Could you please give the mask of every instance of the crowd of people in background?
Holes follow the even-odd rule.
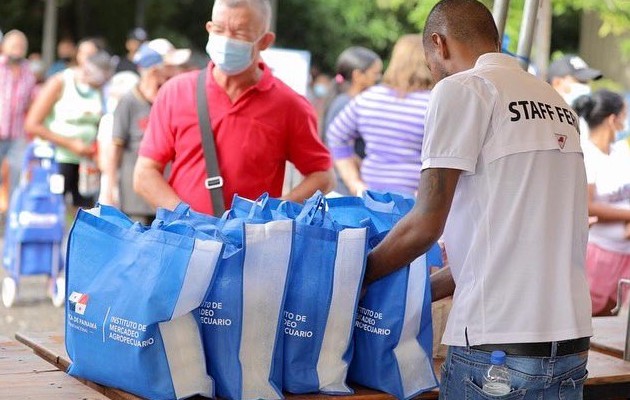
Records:
[[[122,57],[110,55],[105,40],[95,37],[84,38],[77,43],[68,38],[62,38],[57,45],[57,60],[46,68],[39,53],[28,54],[28,38],[18,30],[12,30],[3,35],[0,59],[0,81],[2,120],[0,135],[0,162],[3,166],[3,211],[7,209],[11,191],[18,186],[24,149],[30,141],[47,141],[55,146],[55,160],[64,181],[64,189],[70,217],[78,207],[92,207],[98,199],[102,203],[120,206],[122,200],[136,196],[126,178],[131,174],[129,167],[134,162],[139,138],[146,127],[149,109],[160,86],[171,77],[193,68],[190,49],[177,49],[165,38],[150,40],[143,28],[135,28],[129,34],[125,43],[127,54]],[[79,191],[80,163],[87,159],[99,167],[101,185],[91,192]],[[153,212],[136,213],[132,207],[127,210],[132,214],[149,215]],[[125,157],[120,149],[126,150]]]
[[[55,145],[57,163],[64,180],[69,212],[73,215],[77,207],[90,207],[99,202],[117,206],[135,219],[147,224],[151,222],[157,202],[149,200],[157,178],[168,180],[170,160],[177,148],[149,148],[155,144],[174,146],[165,132],[156,134],[174,121],[162,120],[160,113],[173,112],[182,102],[177,91],[194,91],[192,84],[181,83],[166,94],[159,92],[163,85],[176,76],[198,68],[191,61],[191,49],[176,49],[166,38],[151,39],[143,28],[135,28],[129,32],[125,44],[126,54],[113,58],[101,38],[85,38],[76,43],[68,38],[60,39],[57,48],[57,60],[50,66],[45,65],[37,53],[28,53],[28,38],[18,30],[8,31],[2,39],[0,62],[0,160],[4,202],[0,207],[6,209],[10,191],[18,185],[22,152],[31,140],[45,140]],[[290,155],[307,173],[326,170],[326,156],[313,165],[301,161],[314,155],[302,149],[318,135],[332,156],[337,177],[336,191],[343,195],[360,195],[364,190],[391,191],[415,197],[422,166],[421,159],[427,109],[434,83],[427,65],[421,35],[411,34],[398,38],[383,74],[384,62],[376,52],[365,47],[353,46],[340,53],[334,71],[317,73],[311,77],[308,95],[311,105],[298,107],[313,125],[300,143],[288,138]],[[630,278],[630,140],[617,140],[620,134],[628,131],[628,107],[621,94],[606,90],[591,92],[589,84],[603,75],[576,55],[567,55],[550,64],[547,81],[580,116],[581,140],[588,181],[588,206],[590,222],[587,268],[594,315],[606,315],[614,305],[618,279]],[[274,143],[255,135],[259,127],[247,127],[249,137],[241,144],[258,156],[257,162],[267,162],[263,150],[278,162],[273,174],[273,187],[278,186],[285,156],[273,151]],[[95,193],[82,193],[79,189],[80,163],[86,159],[94,160],[100,172],[100,186]],[[219,40],[223,27],[211,24],[208,51],[218,65],[227,44]],[[151,178],[139,184],[132,181],[140,153],[140,173],[151,170]],[[217,103],[223,114],[240,97],[239,91],[234,98],[221,98]],[[153,132],[149,143],[140,151],[144,134],[151,125]],[[173,166],[175,175],[182,172],[178,159]],[[153,105],[157,100],[158,108],[150,123]],[[186,104],[194,109],[193,97]],[[318,117],[311,122],[311,109]],[[229,181],[225,188],[235,193]],[[264,85],[266,71],[261,65]],[[217,92],[213,82],[208,88]],[[212,209],[203,205],[202,212]],[[226,139],[218,138],[221,146]]]

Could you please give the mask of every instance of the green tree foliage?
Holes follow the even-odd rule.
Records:
[[[308,48],[313,54],[314,62],[327,68],[332,68],[336,57],[345,47],[355,44],[372,48],[386,58],[395,40],[402,34],[422,31],[426,17],[438,0],[279,0],[280,14],[278,18],[279,45],[289,47]],[[583,11],[595,12],[600,15],[602,22],[599,32],[600,36],[630,34],[630,0],[553,0],[552,51],[574,52],[578,50],[580,16]],[[515,52],[517,48],[525,0],[510,0],[505,32],[508,50]],[[630,38],[621,42],[622,49],[630,58]],[[480,0],[492,10],[494,0]]]
[[[278,0],[277,46],[310,50],[314,64],[332,72],[337,55],[348,46],[359,45],[374,49],[386,60],[394,43],[402,34],[421,32],[427,15],[437,0]],[[203,52],[207,38],[204,25],[209,18],[213,0],[56,0],[59,7],[59,36],[71,35],[76,39],[90,35],[106,36],[112,50],[118,54],[124,53],[125,34],[135,25],[138,2],[144,2],[145,26],[152,37],[168,37],[178,46],[189,46]],[[598,13],[602,20],[599,35],[630,35],[630,0],[553,0],[554,22],[551,50],[576,51],[580,12],[586,11]],[[44,0],[0,0],[0,28],[4,31],[15,28],[25,31],[29,37],[32,51],[40,51]],[[509,50],[516,51],[521,19],[525,0],[511,0],[506,30],[510,39]],[[630,57],[630,38],[620,45]],[[491,9],[494,0],[482,0]]]
[[[392,45],[401,34],[417,32],[417,29],[408,17],[413,7],[406,5],[395,8],[387,7],[371,0],[279,0],[279,8],[277,24],[278,46],[311,50],[313,64],[332,72],[338,54],[349,46],[358,45],[371,48],[385,58],[388,56]]]
[[[554,22],[559,21],[558,25],[565,29],[564,21],[557,18],[567,16],[570,23],[584,11],[593,12],[599,15],[602,21],[599,34],[602,38],[609,35],[622,36],[630,35],[630,1],[624,0],[552,0]],[[437,2],[437,0],[376,0],[381,7],[395,10],[404,7],[411,9],[410,20],[418,29],[422,29],[427,16],[431,9]],[[510,38],[509,50],[516,51],[525,0],[511,0],[509,4],[508,18],[505,32]],[[630,57],[630,39],[624,39],[621,45],[625,53]],[[491,0],[481,0],[491,9],[495,1]],[[566,32],[551,28],[554,35],[561,36]],[[552,46],[554,42],[567,46],[566,42],[559,38],[559,40],[552,40]],[[565,50],[562,46],[559,50]]]

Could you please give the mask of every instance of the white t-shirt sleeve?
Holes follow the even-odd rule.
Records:
[[[595,184],[597,177],[598,172],[601,168],[602,160],[601,156],[594,145],[590,143],[584,143],[583,148],[584,160],[586,173],[587,183],[590,184]]]
[[[433,168],[448,168],[457,169],[471,173],[475,172],[477,161],[483,145],[490,121],[491,108],[480,92],[479,82],[469,82],[463,83],[457,80],[446,79],[438,84],[432,92],[426,122],[426,130],[422,152],[422,169]]]

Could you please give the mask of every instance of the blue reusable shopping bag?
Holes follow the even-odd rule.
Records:
[[[343,228],[332,220],[326,211],[326,200],[319,192],[307,201],[302,211],[296,218],[296,228],[289,286],[285,303],[283,324],[284,338],[284,373],[283,386],[286,391],[293,393],[321,392],[331,394],[347,394],[353,391],[345,384],[351,355],[352,334],[357,303],[362,283],[367,251],[367,228]]]
[[[161,229],[176,229],[181,232],[183,225],[194,228],[193,235],[205,234],[222,238],[226,245],[214,282],[206,294],[203,304],[196,312],[197,319],[200,323],[208,371],[215,381],[217,396],[230,399],[282,399],[282,340],[281,319],[289,270],[293,235],[293,221],[288,219],[280,221],[266,221],[260,218],[259,212],[265,214],[268,210],[253,210],[257,218],[240,218],[228,212],[226,218],[218,219],[188,210],[183,204],[172,213],[162,210],[157,214],[161,221]]]
[[[437,380],[433,371],[432,349],[431,297],[429,275],[429,266],[441,266],[441,256],[439,246],[435,245],[431,250],[417,259],[408,266],[372,283],[359,303],[354,335],[355,349],[349,373],[350,380],[368,387],[386,392],[402,399],[408,399],[437,386]],[[371,238],[370,248],[374,248],[387,232]]]
[[[156,229],[141,229],[111,207],[101,206],[89,212],[80,209],[69,236],[66,273],[67,287],[66,330],[66,348],[72,362],[68,372],[72,375],[130,392],[149,399],[180,399],[199,394],[209,397],[214,396],[212,380],[207,373],[199,328],[191,311],[199,307],[215,273],[216,266],[222,255],[223,243],[213,240],[202,240]]]
[[[349,372],[350,380],[368,387],[389,393],[399,398],[409,398],[437,386],[437,380],[433,371],[432,354],[431,297],[429,279],[429,266],[442,266],[441,252],[436,243],[429,251],[407,266],[371,284],[359,304],[354,334],[354,353]],[[349,198],[329,199],[330,212],[338,222],[348,226],[357,226],[357,221],[370,220],[372,228],[369,240],[369,249],[374,248],[403,216],[413,208],[413,200],[399,195],[388,193],[366,192],[363,198]]]
[[[371,191],[365,191],[362,198],[352,196],[332,198],[328,200],[329,212],[335,221],[345,226],[350,226],[354,227],[359,226],[360,222],[369,219],[371,223],[373,234],[388,231],[413,207],[414,203],[413,199],[396,194],[388,193],[382,193]]]

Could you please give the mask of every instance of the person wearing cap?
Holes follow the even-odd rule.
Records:
[[[49,78],[27,114],[25,125],[26,131],[35,137],[52,142],[56,147],[55,158],[59,166],[59,171],[64,177],[64,194],[71,196],[71,203],[68,209],[69,215],[74,215],[77,207],[91,207],[96,202],[94,198],[84,196],[78,191],[79,171],[79,163],[83,157],[94,157],[96,152],[95,144],[98,124],[103,112],[103,101],[100,89],[112,75],[114,68],[111,56],[105,51],[99,49],[99,44],[89,39],[81,42],[77,56],[77,66],[69,68]]]
[[[573,102],[580,96],[590,94],[591,90],[589,84],[591,81],[600,79],[603,76],[601,71],[591,68],[580,56],[568,54],[552,62],[549,67],[548,72],[548,81],[557,92],[559,92],[568,105],[573,106]]]
[[[116,67],[116,73],[125,71],[138,72],[136,63],[133,61],[136,53],[142,44],[148,40],[147,32],[142,27],[136,27],[128,33],[125,43],[125,48],[127,52],[126,56],[120,58]]]
[[[581,57],[572,54],[568,54],[552,62],[549,67],[547,80],[551,85],[563,98],[569,106],[574,107],[574,103],[576,99],[583,95],[588,95],[591,93],[590,82],[596,80],[601,79],[603,75],[601,71],[591,68]],[[587,123],[581,116],[579,122],[580,142],[583,147],[589,142],[589,128]],[[594,218],[591,223],[595,222]]]
[[[191,53],[190,49],[176,49],[167,39],[159,38],[142,44],[136,53],[134,59],[140,74],[140,80],[131,91],[122,96],[114,113],[112,146],[109,152],[105,166],[111,188],[107,192],[111,194],[118,192],[118,201],[113,198],[106,199],[106,203],[118,205],[120,209],[134,219],[146,224],[150,223],[154,215],[154,210],[147,202],[133,191],[133,172],[138,155],[138,149],[146,129],[152,105],[161,86],[170,78],[174,76],[174,71],[183,66],[189,61]]]
[[[204,87],[209,109],[209,117],[216,146],[216,156],[219,166],[225,207],[229,209],[234,193],[252,200],[267,192],[274,197],[281,197],[286,161],[292,162],[304,177],[301,183],[286,195],[287,199],[300,202],[319,190],[327,192],[335,186],[330,154],[319,138],[315,111],[308,101],[272,75],[270,68],[260,59],[260,52],[271,46],[276,36],[270,31],[271,7],[268,0],[229,1],[219,0],[214,3],[211,20],[205,24],[209,37],[206,49],[212,60],[205,69],[207,79]],[[134,189],[153,206],[172,209],[181,201],[188,203],[196,211],[215,214],[206,185],[207,174],[197,111],[196,88],[199,70],[183,74],[167,82],[161,89],[152,107],[148,127],[141,144],[134,174]],[[168,181],[163,176],[164,168],[168,163],[172,165]]]

